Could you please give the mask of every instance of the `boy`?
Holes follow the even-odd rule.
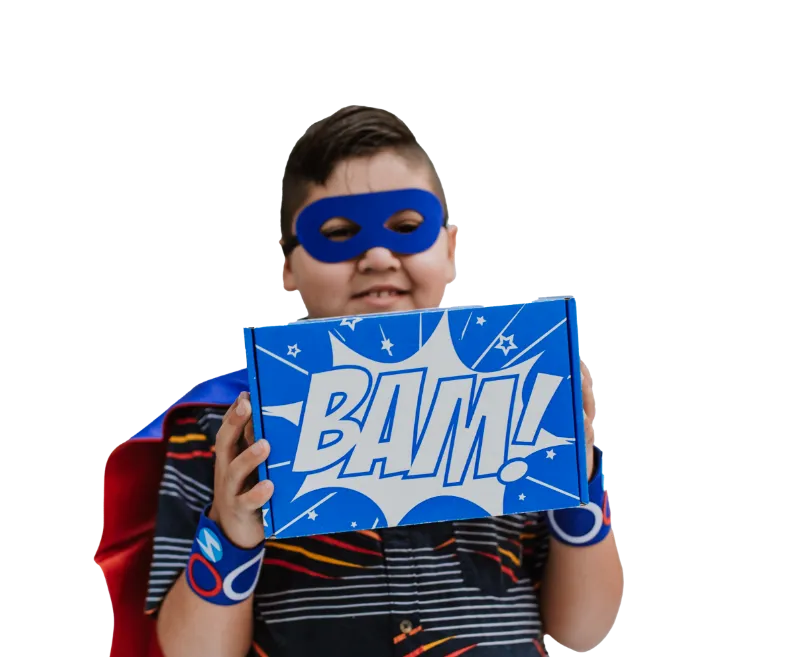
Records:
[[[255,468],[269,456],[270,444],[254,440],[246,381],[241,372],[205,384],[165,415],[162,435],[168,437],[159,497],[145,611],[156,616],[156,637],[164,657],[318,656],[388,657],[455,657],[467,653],[470,657],[545,655],[544,634],[577,651],[589,650],[599,643],[612,627],[622,596],[622,572],[601,488],[598,501],[604,510],[598,532],[572,532],[580,510],[434,524],[265,542],[260,509],[273,493],[271,482],[256,483]],[[437,307],[455,274],[456,227],[448,224],[445,195],[432,164],[407,127],[395,116],[373,108],[348,107],[313,125],[292,150],[285,172],[281,213],[284,289],[300,292],[310,319]],[[315,203],[344,198],[358,211],[370,216],[373,194],[410,189],[422,190],[439,202],[440,214],[434,218],[402,204],[385,225],[393,234],[326,213],[317,228],[324,242],[297,233],[301,213]],[[601,453],[592,447],[594,403],[588,370],[583,366],[589,479],[600,483]],[[199,586],[187,565],[210,557],[220,575],[213,591]],[[220,537],[229,562],[209,550],[209,536]],[[362,232],[360,252],[344,256],[343,245]],[[160,654],[153,641],[148,654]],[[230,407],[221,416],[220,403]]]

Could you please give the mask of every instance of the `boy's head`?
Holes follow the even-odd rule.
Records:
[[[447,284],[455,278],[456,226],[447,225],[447,207],[441,183],[429,158],[404,123],[386,111],[364,107],[347,107],[310,127],[291,152],[284,175],[281,214],[282,245],[286,253],[283,275],[285,289],[300,292],[310,318],[342,316],[435,307],[440,304]],[[439,227],[433,226],[434,216],[403,206],[381,219],[391,240],[414,241],[427,233],[434,236],[420,252],[404,254],[376,244],[352,258],[334,262],[315,257],[297,241],[297,220],[304,209],[309,217],[317,206],[326,210],[329,198],[415,188],[426,203],[429,197],[437,207]],[[372,231],[347,217],[319,214],[323,223],[314,227],[328,241],[343,247],[361,231]],[[371,214],[371,206],[358,206],[357,210]],[[346,208],[352,201],[363,202],[355,197],[346,199]]]

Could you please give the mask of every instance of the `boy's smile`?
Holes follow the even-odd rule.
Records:
[[[384,247],[373,247],[353,259],[342,262],[326,263],[315,259],[301,246],[294,249],[285,260],[283,275],[285,290],[299,290],[310,318],[343,316],[436,307],[441,303],[446,285],[455,279],[455,260],[456,226],[448,226],[441,229],[435,243],[427,250],[410,255],[397,254]],[[336,166],[326,184],[313,186],[305,203],[305,207],[321,199],[338,196],[404,189],[421,189],[435,193],[431,171],[428,166],[392,151],[383,151],[371,157],[347,159]],[[320,230],[334,240],[348,239],[356,230],[349,220],[334,218],[324,224]],[[401,232],[412,231],[422,219],[417,213],[402,212],[392,218],[387,226]],[[294,232],[299,212],[294,221]]]
[[[404,295],[409,294],[409,290],[397,286],[385,284],[386,285],[373,285],[363,291],[357,293],[352,296],[353,299],[362,299],[368,304],[377,305],[375,306],[385,308],[394,304],[398,301],[397,297]]]

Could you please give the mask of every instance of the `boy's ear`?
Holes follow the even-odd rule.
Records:
[[[458,228],[454,225],[449,225],[446,227],[447,233],[447,237],[448,259],[450,271],[449,270],[448,281],[450,283],[454,281],[456,277],[456,263],[455,256],[457,232]]]
[[[283,268],[283,283],[285,291],[296,291],[297,287],[294,274],[292,268],[290,255],[284,257]],[[280,245],[284,244],[283,240],[280,240]]]

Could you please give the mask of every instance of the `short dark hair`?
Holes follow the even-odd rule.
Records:
[[[446,222],[447,212],[446,200],[440,180],[430,159],[406,124],[390,112],[376,108],[361,106],[348,106],[310,126],[294,147],[289,156],[283,179],[280,224],[282,237],[287,242],[292,235],[292,220],[307,198],[310,186],[316,184],[325,185],[336,165],[347,159],[370,156],[385,150],[392,150],[402,155],[427,164],[432,172],[435,190],[442,203]]]

